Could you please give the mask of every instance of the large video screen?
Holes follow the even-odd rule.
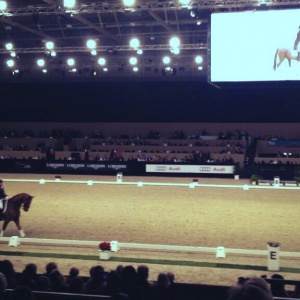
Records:
[[[238,82],[267,81],[300,80],[300,61],[297,60],[298,50],[300,53],[300,9],[292,10],[250,11],[243,12],[215,13],[211,14],[210,41],[210,82]]]

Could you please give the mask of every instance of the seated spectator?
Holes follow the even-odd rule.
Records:
[[[12,291],[12,300],[21,300],[19,299],[26,300],[32,300],[34,299],[34,295],[32,291],[29,287],[24,285],[21,285],[17,287]]]
[[[68,293],[80,294],[83,293],[83,288],[84,284],[83,279],[79,276],[77,276],[70,279],[68,287]]]
[[[66,285],[64,276],[61,274],[59,270],[55,269],[49,274],[50,287],[50,291],[55,292],[66,292],[67,290],[67,285]]]
[[[7,287],[7,281],[5,275],[2,273],[0,273],[0,300],[4,299],[4,295]]]
[[[121,287],[123,292],[124,292],[133,300],[137,299],[142,300],[144,299],[142,289],[136,285],[136,271],[134,267],[129,265],[124,267],[121,274],[122,280]]]
[[[117,271],[112,270],[108,275],[107,278],[107,285],[106,285],[104,294],[112,297],[113,299],[118,300],[124,300],[129,299],[129,296],[122,291],[121,286],[121,276],[119,272]]]
[[[50,273],[54,270],[58,268],[57,264],[54,262],[49,262],[48,264],[47,262],[45,269],[46,269],[46,273],[44,275],[48,277],[49,277]]]
[[[16,275],[12,262],[9,260],[2,260],[4,261],[0,261],[0,272],[4,274],[6,278],[7,282],[7,288],[9,289],[13,289],[17,287]]]
[[[84,286],[83,291],[85,294],[89,294],[100,295],[104,293],[105,289],[105,284],[106,284],[104,276],[105,274],[104,269],[102,266],[98,265],[99,266],[93,266],[90,270],[90,277]]]
[[[149,270],[148,266],[144,265],[140,265],[137,269],[136,284],[138,286],[142,289],[144,296],[145,299],[153,299],[153,291],[152,286],[149,282],[148,280],[149,274]]]
[[[24,270],[22,272],[21,277],[19,283],[20,285],[24,285],[28,286],[31,290],[36,290],[36,280],[38,276],[37,273],[37,265],[33,263],[31,263],[26,265]]]
[[[228,296],[227,300],[272,300],[274,299],[271,292],[268,284],[264,279],[256,277],[252,277],[254,278],[251,278],[241,282],[235,286],[234,286],[229,289]]]
[[[270,286],[272,294],[275,297],[288,297],[288,295],[286,291],[285,290],[284,277],[279,274],[274,274],[270,277],[275,280],[271,282]]]
[[[50,282],[49,277],[48,277],[44,275],[40,276],[39,276],[36,281],[36,290],[39,291],[49,291],[50,289]]]
[[[69,271],[69,276],[66,280],[66,284],[69,284],[72,279],[76,278],[79,274],[79,272],[80,272],[78,268],[74,267],[72,267]]]
[[[160,273],[158,276],[156,285],[154,288],[154,299],[157,300],[173,300],[175,297],[173,291],[170,286],[170,281],[168,275],[163,273]]]

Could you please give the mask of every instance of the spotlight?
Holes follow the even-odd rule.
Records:
[[[198,56],[195,57],[195,61],[197,64],[201,64],[203,61],[203,57],[198,55]]]
[[[180,53],[180,49],[178,48],[173,48],[175,49],[171,49],[171,52],[176,55],[178,55]]]
[[[0,10],[3,11],[7,9],[7,2],[5,1],[0,1]]]
[[[42,71],[43,73],[47,73],[47,69],[43,69]]]
[[[95,49],[91,51],[91,53],[93,56],[97,55],[97,51]]]
[[[143,50],[141,49],[140,48],[137,52],[138,55],[142,55],[143,54]]]
[[[171,60],[169,56],[165,56],[163,59],[163,63],[165,64],[169,64]]]
[[[91,72],[91,76],[94,77],[98,74],[97,73],[96,70],[92,70]]]
[[[38,59],[37,61],[37,65],[40,67],[44,67],[45,65],[45,60],[43,59]]]
[[[50,55],[53,57],[56,57],[56,52],[55,51],[51,51]]]
[[[98,60],[98,64],[102,66],[103,66],[107,63],[106,62],[105,58],[99,58]]]
[[[106,72],[108,71],[108,68],[104,67],[106,68],[103,68],[103,71]]]
[[[89,40],[88,40],[86,44],[88,49],[95,49],[96,47],[96,41],[91,39]]]
[[[10,54],[11,57],[16,57],[16,52],[12,51]]]
[[[47,43],[46,41],[45,47],[46,45],[46,49],[51,50],[54,48],[54,43],[52,41],[48,41]]]
[[[70,66],[74,66],[75,64],[75,60],[73,58],[69,58],[67,61],[67,64]]]
[[[138,67],[133,67],[133,71],[135,72],[138,72],[139,68],[138,70]]]
[[[184,5],[185,5],[189,4],[190,0],[179,0],[180,3]]]
[[[131,65],[136,65],[137,63],[137,58],[135,57],[131,57],[129,61]]]
[[[7,43],[5,46],[7,50],[11,51],[13,48],[13,44],[11,43]]]
[[[130,47],[134,49],[138,49],[139,45],[140,47],[140,43],[139,39],[135,38],[134,38],[130,40]]]
[[[14,60],[11,59],[6,61],[7,66],[11,68],[12,67],[13,67],[15,63]]]
[[[129,6],[131,6],[135,4],[135,0],[123,0],[124,5]]]
[[[180,44],[180,39],[177,37],[172,37],[169,42],[169,44],[172,49],[179,48]]]
[[[63,5],[64,3],[64,7],[69,8],[74,8],[76,4],[76,0],[64,0]]]

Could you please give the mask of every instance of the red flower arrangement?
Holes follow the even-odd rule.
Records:
[[[99,249],[102,251],[109,251],[111,250],[111,246],[110,242],[101,242],[99,245]]]

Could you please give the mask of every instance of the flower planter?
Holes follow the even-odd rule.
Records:
[[[111,253],[110,251],[105,251],[99,250],[99,256],[100,260],[108,260],[110,259],[112,254]]]

